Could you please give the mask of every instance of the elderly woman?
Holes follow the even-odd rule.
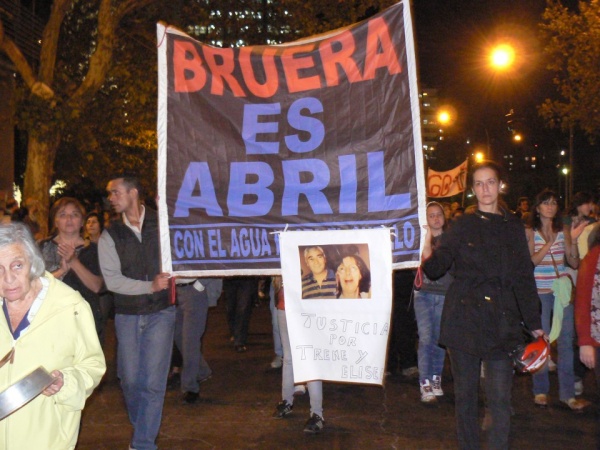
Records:
[[[75,449],[82,410],[86,400],[98,384],[106,369],[105,360],[94,327],[94,319],[89,306],[78,293],[44,270],[44,263],[39,250],[25,225],[13,223],[0,226],[0,296],[5,320],[0,320],[0,356],[14,349],[14,357],[10,363],[0,368],[0,392],[41,366],[50,371],[55,381],[29,403],[0,422],[0,447],[10,449],[24,448],[39,449]]]
[[[99,335],[102,335],[103,323],[99,294],[103,289],[104,285],[99,266],[97,244],[83,239],[82,233],[85,210],[77,199],[70,197],[63,197],[53,204],[50,212],[50,216],[53,224],[50,237],[39,243],[46,270],[51,272],[53,276],[60,279],[66,284],[79,292],[90,305],[95,319],[95,326]]]
[[[337,268],[336,274],[337,282],[337,298],[346,299],[351,299],[370,298],[371,280],[370,271],[364,261],[357,255],[348,255],[343,258]]]

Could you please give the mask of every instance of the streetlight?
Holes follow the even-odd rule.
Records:
[[[439,112],[437,117],[438,121],[441,125],[446,125],[450,123],[451,119],[450,113],[448,111],[444,111],[444,110]]]
[[[510,69],[513,65],[515,61],[515,50],[513,46],[509,44],[500,44],[495,47],[491,50],[490,57],[490,65],[496,70],[504,71]]]
[[[457,116],[457,112],[455,108],[450,105],[446,104],[442,105],[438,108],[436,116],[437,122],[440,126],[449,126],[453,125],[456,120]]]

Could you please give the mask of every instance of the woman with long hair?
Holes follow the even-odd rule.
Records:
[[[422,267],[428,277],[433,279],[441,277],[452,267],[453,280],[445,296],[439,343],[447,348],[453,373],[455,394],[457,434],[460,449],[481,448],[478,406],[478,392],[481,364],[485,371],[484,388],[491,421],[487,434],[487,447],[492,448],[509,448],[513,362],[508,354],[524,342],[521,322],[525,323],[535,336],[543,335],[537,293],[524,228],[519,219],[502,206],[500,196],[504,178],[501,166],[491,160],[475,164],[470,177],[472,188],[477,200],[477,211],[458,218],[444,235],[441,244],[433,250],[430,238],[424,238]]]
[[[552,340],[557,338],[559,359],[557,368],[559,384],[559,399],[572,410],[579,411],[590,403],[575,398],[575,380],[573,360],[574,326],[573,305],[569,303],[571,297],[560,300],[553,292],[558,290],[555,283],[562,277],[568,277],[565,261],[573,268],[577,268],[579,261],[577,245],[569,245],[570,242],[576,242],[586,224],[582,222],[569,228],[568,236],[564,231],[558,203],[558,196],[553,191],[546,189],[536,196],[526,233],[531,259],[535,267],[534,275],[541,304],[542,318],[542,327]],[[548,403],[549,384],[548,367],[547,365],[533,375],[533,383],[534,403],[540,407],[546,407]],[[560,325],[560,333],[555,337],[551,330],[553,316],[562,318]]]
[[[442,313],[444,305],[445,294],[452,280],[450,273],[445,273],[442,277],[432,280],[426,274],[422,274],[422,283],[420,289],[414,291],[414,306],[419,338],[418,345],[418,361],[421,401],[425,403],[435,402],[439,396],[443,396],[443,390],[441,386],[445,354],[445,349],[438,345]],[[435,201],[429,203],[426,208],[427,229],[428,231],[425,237],[428,241],[428,245],[433,249],[440,245],[443,233],[447,224],[442,205]]]
[[[337,288],[336,298],[351,299],[370,298],[371,282],[371,278],[370,271],[366,264],[360,256],[354,254],[343,257],[336,270]]]
[[[76,198],[64,197],[53,203],[50,213],[52,224],[50,237],[40,242],[40,247],[47,271],[80,293],[85,300],[90,304],[95,320],[97,332],[101,333],[102,314],[100,308],[99,293],[103,288],[103,280],[99,266],[97,245],[92,242],[86,242],[82,236],[84,208]]]

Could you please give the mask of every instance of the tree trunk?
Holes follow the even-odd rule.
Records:
[[[24,191],[23,200],[31,197],[35,199],[39,202],[39,210],[37,214],[37,218],[44,236],[48,234],[48,219],[50,204],[50,199],[49,190],[52,185],[52,179],[54,172],[54,163],[55,157],[61,138],[61,133],[57,130],[45,130],[48,132],[42,141],[38,136],[29,134],[28,152],[24,182]]]

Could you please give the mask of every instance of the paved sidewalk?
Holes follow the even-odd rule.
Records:
[[[308,416],[309,406],[307,395],[296,400],[293,414],[282,420],[271,419],[271,415],[281,395],[281,371],[269,369],[273,356],[269,308],[265,303],[253,310],[247,354],[237,354],[229,340],[223,302],[217,307],[210,310],[208,328],[204,340],[205,356],[213,371],[213,377],[201,385],[200,400],[196,405],[182,405],[180,392],[169,391],[166,398],[161,431],[158,442],[159,449],[452,449],[456,449],[452,384],[449,380],[444,383],[445,396],[435,407],[421,404],[417,381],[395,376],[387,380],[385,388],[347,384],[324,383],[324,415],[326,422],[324,431],[317,436],[305,435],[302,430]],[[596,407],[579,415],[559,406],[556,375],[552,374],[551,406],[545,410],[534,408],[530,380],[527,376],[516,376],[513,394],[513,440],[511,449],[594,449],[595,445]],[[109,367],[102,388],[93,394],[85,409],[78,450],[127,449],[131,433],[131,428],[117,381],[114,354],[114,331],[110,328],[106,348]],[[592,372],[586,375],[584,397],[598,404],[597,391]]]

